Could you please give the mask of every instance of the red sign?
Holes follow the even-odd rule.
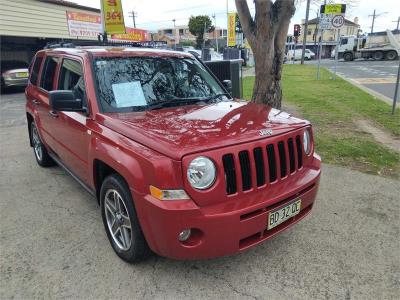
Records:
[[[143,41],[147,41],[151,40],[150,36],[147,30],[126,27],[126,34],[112,34],[111,37],[112,40],[129,41],[135,41],[139,42]]]
[[[84,13],[66,11],[67,20],[68,28],[70,36],[85,37],[97,37],[102,31],[101,19],[100,15]]]

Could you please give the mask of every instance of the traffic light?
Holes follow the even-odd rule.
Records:
[[[296,37],[300,36],[301,34],[301,26],[299,24],[295,24],[294,27],[294,32],[293,36]]]

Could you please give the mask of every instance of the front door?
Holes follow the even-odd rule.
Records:
[[[88,153],[90,137],[86,126],[88,119],[87,114],[80,112],[55,112],[50,110],[49,112],[57,124],[51,129],[51,134],[56,140],[57,145],[55,151],[66,167],[76,175],[80,179],[87,184],[89,183],[88,160]],[[62,61],[58,77],[57,90],[72,90],[76,98],[82,99],[84,106],[87,106],[86,102],[87,100],[85,90],[85,82],[82,63],[79,59],[65,58]]]

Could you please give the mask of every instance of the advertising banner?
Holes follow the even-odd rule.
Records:
[[[236,44],[236,13],[229,13],[228,16],[228,46],[235,46]]]
[[[103,21],[104,30],[109,34],[122,34],[126,33],[124,21],[122,5],[120,0],[101,0],[101,6]]]
[[[67,23],[70,36],[79,37],[96,37],[102,32],[101,19],[100,15],[85,13],[66,11]]]
[[[111,37],[112,40],[131,41],[139,42],[146,41],[150,41],[151,39],[147,30],[140,29],[134,28],[126,27],[126,33],[124,34],[112,34]]]

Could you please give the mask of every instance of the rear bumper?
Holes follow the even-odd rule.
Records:
[[[4,87],[26,87],[28,83],[28,78],[24,78],[12,79],[8,78],[10,79],[4,79]]]
[[[150,248],[159,255],[171,258],[182,259],[202,259],[228,255],[241,252],[262,242],[287,229],[308,215],[312,209],[319,185],[320,169],[320,161],[318,157],[314,157],[312,165],[297,176],[287,180],[285,184],[273,187],[268,191],[268,196],[262,193],[247,194],[238,200],[225,202],[200,208],[192,201],[177,201],[165,202],[157,200],[150,195],[141,196],[136,194],[132,191],[141,226]],[[302,201],[301,210],[299,214],[270,230],[266,230],[268,214],[271,211],[284,206],[299,197]],[[183,243],[178,240],[178,235],[183,229],[192,228],[192,236],[188,241]]]

